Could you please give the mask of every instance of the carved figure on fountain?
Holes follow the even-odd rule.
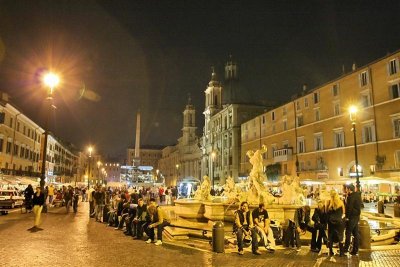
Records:
[[[212,198],[210,193],[211,189],[211,181],[209,177],[207,176],[203,176],[203,181],[200,186],[196,191],[195,194],[194,199],[204,201],[210,201]]]

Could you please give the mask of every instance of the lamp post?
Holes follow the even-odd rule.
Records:
[[[101,178],[100,180],[100,174],[99,169],[102,164],[101,161],[97,161],[97,178],[100,183]]]
[[[102,176],[102,184],[105,185],[105,170],[104,166],[101,170]]]
[[[94,147],[90,146],[88,148],[89,156],[88,171],[88,191],[90,187],[91,167],[91,159],[93,148]]]
[[[213,151],[211,154],[212,162],[212,188],[215,193],[214,183],[215,178],[214,180],[215,165],[216,153],[216,152]]]
[[[352,129],[351,129],[353,133],[354,143],[355,162],[356,180],[356,187],[359,192],[360,190],[360,184],[358,166],[358,153],[357,149],[356,130],[356,115],[358,111],[357,107],[356,106],[352,106],[349,108],[350,120],[352,124]]]
[[[180,166],[178,165],[180,164],[176,164],[175,168],[176,166],[176,177],[177,177],[176,181],[178,181],[179,175],[178,171]]]
[[[48,129],[49,119],[49,115],[51,112],[51,108],[53,96],[53,92],[55,88],[59,83],[59,78],[56,74],[49,72],[43,76],[43,83],[48,89],[47,96],[46,100],[48,101],[48,106],[47,117],[45,121],[44,134],[43,149],[42,156],[43,154],[40,182],[40,186],[42,190],[44,192],[44,188],[46,176],[46,169],[47,149]],[[43,209],[46,210],[46,208]]]

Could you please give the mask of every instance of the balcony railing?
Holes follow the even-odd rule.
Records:
[[[274,163],[288,161],[292,159],[292,148],[287,148],[283,149],[275,150],[273,153]]]

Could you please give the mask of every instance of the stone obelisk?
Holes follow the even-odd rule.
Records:
[[[135,149],[133,162],[133,166],[137,168],[139,167],[140,163],[140,112],[139,110],[137,114],[136,125],[136,132],[135,145]]]

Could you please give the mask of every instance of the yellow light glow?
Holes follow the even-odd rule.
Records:
[[[55,74],[51,72],[48,73],[43,76],[43,80],[44,84],[52,89],[56,87],[59,83],[60,79],[59,79],[58,75]]]
[[[216,153],[214,152],[212,152],[211,155],[214,160],[216,156]]]
[[[356,114],[358,112],[358,108],[355,106],[350,106],[349,109],[349,113],[352,114]]]

